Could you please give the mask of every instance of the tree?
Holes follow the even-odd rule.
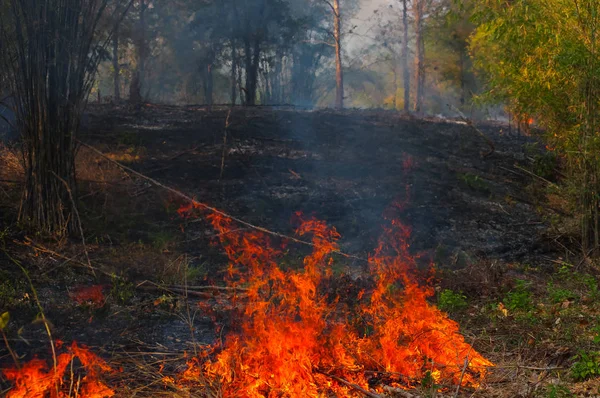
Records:
[[[402,53],[401,57],[402,61],[403,76],[404,96],[404,103],[403,107],[405,112],[408,113],[410,104],[410,71],[408,66],[409,52],[409,48],[408,41],[409,43],[408,28],[409,27],[408,20],[408,0],[402,0],[402,16],[403,30]]]
[[[415,33],[416,38],[415,39],[415,85],[416,89],[414,111],[418,113],[422,112],[425,89],[425,42],[424,23],[427,0],[413,0],[413,10]]]
[[[333,0],[333,6],[332,6],[334,21],[334,34],[336,65],[336,108],[341,109],[344,105],[344,86],[343,77],[342,58],[341,53],[342,49],[341,38],[341,23],[342,25],[339,0]]]
[[[95,68],[104,52],[96,43],[96,32],[98,24],[106,9],[108,0],[6,0],[10,12],[0,16],[3,50],[8,54],[3,60],[15,98],[17,123],[23,138],[23,156],[25,168],[25,186],[19,219],[42,233],[63,234],[73,230],[76,218],[74,212],[76,195],[74,155],[75,139],[84,105],[92,84]]]
[[[600,105],[600,55],[599,51],[600,3],[595,0],[518,0],[510,2],[495,0],[485,0],[478,4],[476,16],[478,26],[470,42],[470,50],[477,66],[488,82],[486,97],[491,101],[500,101],[513,104],[513,110],[519,113],[533,115],[538,123],[547,130],[547,143],[564,157],[569,177],[567,182],[571,184],[574,202],[579,209],[582,245],[585,254],[600,254],[600,138],[598,134],[598,114]]]

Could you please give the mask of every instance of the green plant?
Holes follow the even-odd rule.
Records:
[[[152,242],[152,245],[156,250],[163,251],[167,250],[169,246],[174,240],[173,236],[169,231],[161,230],[151,234],[150,238]]]
[[[513,290],[507,293],[504,299],[504,304],[506,308],[512,311],[518,310],[522,310],[526,311],[531,310],[533,306],[530,292],[528,288],[526,280],[517,279],[516,284]]]
[[[547,290],[549,298],[552,303],[561,303],[568,300],[576,297],[577,295],[572,291],[568,289],[556,287],[552,282],[547,283]]]
[[[445,289],[440,293],[438,301],[438,308],[446,312],[459,311],[466,308],[468,304],[466,300],[466,296],[460,292],[455,292],[449,289]]]
[[[561,385],[553,385],[555,384],[548,386],[547,393],[547,397],[550,398],[567,398],[574,397],[573,393],[566,387]]]
[[[596,376],[600,376],[600,370],[599,353],[594,351],[580,351],[576,357],[576,361],[571,367],[571,375],[575,381],[583,381]]]
[[[465,174],[461,174],[458,176],[461,181],[466,184],[469,188],[473,190],[485,192],[489,192],[490,190],[487,182],[479,176],[473,174],[467,173]]]
[[[421,380],[421,388],[423,392],[425,397],[432,398],[436,397],[438,389],[442,386],[437,384],[433,376],[432,372],[428,370],[425,374]]]
[[[134,287],[132,283],[128,281],[124,278],[113,275],[112,280],[112,286],[110,294],[118,304],[127,304],[133,298],[134,294]]]
[[[532,166],[534,174],[545,179],[550,180],[554,179],[554,177],[558,168],[558,158],[555,152],[546,152],[544,153],[535,155]]]

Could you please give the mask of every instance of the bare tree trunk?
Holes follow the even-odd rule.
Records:
[[[107,0],[6,0],[8,11],[2,18],[10,18],[11,31],[7,29],[7,25],[0,23],[1,40],[5,51],[12,56],[3,58],[3,68],[7,71],[15,97],[17,125],[23,137],[23,156],[25,167],[25,185],[19,217],[20,221],[42,233],[63,235],[69,232],[75,232],[77,223],[75,207],[77,196],[75,180],[74,139],[79,127],[80,117],[93,83],[93,74],[100,59],[92,50],[98,21],[106,8]]]
[[[423,25],[423,21],[425,8],[425,0],[415,0],[414,7],[416,41],[416,56],[415,60],[416,80],[416,96],[414,109],[416,113],[421,113],[423,108],[425,77],[424,60],[425,54]]]
[[[403,0],[403,34],[402,57],[403,78],[404,92],[404,105],[403,107],[405,112],[408,113],[410,108],[410,75],[408,59],[409,57],[408,51],[409,51],[408,43],[409,39],[408,34],[408,6],[407,4],[408,0]]]
[[[336,108],[341,109],[344,107],[344,87],[342,63],[341,50],[341,18],[339,0],[333,0],[334,28],[335,51],[336,57],[336,100],[335,104]]]
[[[231,40],[231,52],[232,62],[230,82],[231,86],[231,104],[236,105],[237,90],[236,89],[237,81],[236,83],[237,65],[237,53],[235,48],[235,44],[234,40]]]
[[[114,28],[113,39],[113,51],[112,58],[114,78],[114,101],[120,101],[120,74],[119,51],[119,23],[116,23]]]
[[[209,106],[213,104],[213,75],[212,66],[213,68],[212,62],[210,62],[204,66],[204,91],[205,103]]]
[[[145,47],[146,49],[145,33],[145,8],[146,8],[144,0],[140,0],[139,5],[140,8],[139,13],[140,18],[138,32],[138,36],[136,41],[137,53],[137,63],[135,71],[133,73],[129,91],[130,92],[129,99],[130,103],[139,104],[143,101],[143,96],[145,65],[146,54]]]
[[[146,32],[145,16],[146,6],[144,0],[140,0],[140,36],[139,59],[139,81],[140,93],[143,101],[143,95],[145,88],[145,75],[146,53]]]

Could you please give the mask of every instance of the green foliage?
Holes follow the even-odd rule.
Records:
[[[442,386],[436,384],[435,379],[430,371],[428,369],[421,380],[421,388],[423,392],[425,397],[435,397],[438,389]]]
[[[466,296],[460,292],[455,292],[449,289],[445,289],[440,293],[438,301],[438,308],[443,311],[448,312],[459,311],[465,309],[468,305],[466,300]]]
[[[10,316],[9,312],[4,312],[0,317],[0,331],[3,331],[8,325],[10,320]]]
[[[574,397],[573,393],[566,387],[561,385],[553,385],[555,384],[551,385],[547,388],[547,397],[550,398],[569,398]]]
[[[596,0],[517,0],[509,2],[501,0],[481,0],[477,5],[473,20],[479,25],[470,41],[470,51],[476,65],[488,82],[488,90],[482,99],[507,104],[513,113],[521,115],[533,115],[539,125],[545,128],[547,144],[555,149],[560,157],[564,156],[569,178],[565,181],[574,188],[564,191],[579,208],[583,249],[598,244],[595,238],[600,231],[596,215],[600,200],[596,193],[600,188],[600,138],[598,134],[597,115],[600,110],[600,103],[597,99],[600,95],[600,37],[597,33],[600,27],[600,3]],[[547,158],[538,158],[534,167],[541,176],[552,171],[554,160],[550,154]]]
[[[547,286],[547,290],[549,298],[552,303],[560,303],[565,301],[576,297],[576,293],[571,290],[555,286],[553,282],[549,282]]]
[[[25,282],[21,280],[13,278],[10,273],[0,270],[0,307],[6,307],[11,306],[15,304],[24,297],[24,294],[27,290],[27,286]]]
[[[576,357],[576,362],[570,367],[571,375],[575,381],[583,381],[588,379],[592,377],[600,376],[600,370],[599,353],[592,351],[580,351]]]
[[[160,230],[162,231],[157,231],[151,234],[150,238],[153,246],[156,250],[163,251],[167,250],[168,248],[174,240],[173,236],[170,232],[165,230]]]
[[[515,288],[511,291],[507,293],[503,301],[506,308],[512,311],[519,310],[528,311],[532,309],[533,305],[530,291],[525,280],[517,279],[516,282]]]
[[[132,283],[128,281],[123,277],[113,276],[112,279],[112,286],[110,294],[117,303],[122,304],[128,304],[134,295],[134,287]]]
[[[489,192],[489,187],[487,182],[479,176],[473,174],[468,173],[464,174],[461,174],[458,176],[461,181],[467,185],[470,189],[483,192]]]

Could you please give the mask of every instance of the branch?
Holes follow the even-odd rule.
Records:
[[[175,195],[188,201],[195,206],[230,219],[240,224],[258,231],[267,234],[280,238],[311,247],[316,247],[313,243],[299,239],[294,237],[270,230],[264,227],[258,226],[250,223],[204,203],[198,201],[186,194],[173,188],[163,184],[154,179],[116,161],[107,156],[99,150],[92,146],[76,139],[79,144],[89,149],[108,161],[116,165],[120,168],[149,182],[156,186],[174,194]],[[338,249],[332,252],[344,257],[358,260],[369,263],[369,260],[361,257],[343,252]]]
[[[316,372],[321,374],[334,380],[342,384],[355,390],[360,392],[366,396],[372,398],[381,398],[383,397],[379,395],[371,392],[353,383],[351,383],[345,380],[334,375],[330,374],[317,370],[316,371]]]

